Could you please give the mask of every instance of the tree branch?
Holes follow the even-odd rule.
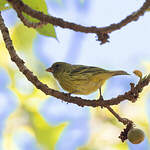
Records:
[[[106,106],[107,109],[116,117],[118,121],[123,123],[125,125],[130,124],[134,123],[133,122],[126,118],[122,118],[119,116],[120,115],[116,113],[110,106]]]
[[[112,105],[116,105],[123,101],[127,99],[133,102],[135,102],[137,99],[140,92],[142,92],[143,88],[144,87],[149,84],[150,80],[150,74],[139,81],[137,85],[135,87],[133,82],[132,84],[131,82],[131,90],[127,92],[123,95],[119,95],[118,97],[110,99],[111,100],[89,100],[83,99],[79,97],[73,97],[61,92],[59,92],[50,88],[45,84],[44,84],[38,80],[38,78],[23,64],[25,63],[17,54],[11,41],[8,29],[5,25],[0,11],[0,28],[5,44],[6,47],[10,55],[12,61],[17,65],[19,69],[26,77],[29,81],[39,89],[45,93],[46,95],[50,95],[60,99],[64,101],[69,103],[73,103],[83,107],[83,106],[87,106],[98,107],[98,106],[105,107],[117,118],[119,122],[120,122],[127,126],[126,127],[121,133],[119,137],[122,141],[123,142],[127,139],[127,135],[129,130],[133,127],[133,122],[130,120],[126,118],[122,118],[109,106]]]
[[[19,69],[34,86],[39,89],[47,95],[50,95],[62,100],[68,103],[72,103],[82,107],[85,106],[99,107],[98,106],[104,107],[112,105],[116,105],[123,101],[128,99],[129,101],[134,102],[136,101],[138,97],[140,92],[142,92],[143,88],[149,84],[150,80],[150,73],[147,77],[146,75],[142,80],[141,79],[135,87],[133,82],[132,84],[131,82],[131,90],[130,90],[122,95],[120,95],[115,98],[108,100],[100,101],[102,100],[91,100],[83,99],[79,97],[75,97],[69,96],[69,95],[62,92],[60,92],[50,88],[45,84],[44,84],[38,80],[38,78],[23,64],[25,63],[17,54],[10,38],[9,32],[7,27],[5,26],[4,21],[1,15],[1,11],[0,14],[0,28],[5,44],[6,47],[10,55],[12,61],[17,65]]]
[[[25,26],[35,28],[39,28],[48,23],[40,22],[42,21],[40,21],[36,23],[32,22],[31,22],[28,20],[23,16],[21,11],[19,11],[16,7],[16,11],[18,16]]]
[[[66,28],[79,32],[89,33],[93,33],[97,34],[98,38],[98,40],[102,42],[102,44],[108,41],[107,39],[109,38],[108,33],[110,33],[112,32],[120,29],[129,23],[133,21],[134,21],[138,20],[140,16],[144,15],[145,11],[150,7],[150,0],[146,0],[142,7],[140,9],[128,16],[118,23],[115,24],[115,23],[105,27],[98,27],[94,26],[88,27],[74,23],[66,21],[62,20],[64,19],[54,17],[52,16],[47,15],[41,12],[34,10],[25,4],[20,0],[7,0],[13,7],[17,12],[18,9],[21,13],[22,11],[25,13],[35,18],[40,20],[41,22],[53,24],[53,25],[63,27],[61,28]]]
[[[133,127],[133,123],[132,121],[125,118],[120,117],[110,106],[111,105],[116,105],[125,100],[130,100],[128,101],[134,102],[138,99],[139,93],[142,92],[143,88],[149,84],[150,80],[150,74],[146,76],[139,81],[135,87],[135,83],[130,83],[131,89],[123,94],[111,99],[102,101],[103,100],[93,100],[83,99],[79,97],[73,97],[69,95],[55,90],[50,88],[45,84],[39,81],[37,77],[24,65],[25,63],[17,54],[12,43],[9,33],[8,28],[5,26],[4,21],[2,17],[0,11],[0,29],[7,49],[10,55],[12,61],[17,65],[19,69],[26,77],[29,81],[33,83],[36,87],[37,88],[44,92],[46,95],[50,95],[62,100],[68,103],[73,103],[83,107],[84,106],[100,107],[105,107],[117,118],[119,122],[123,123],[126,127],[121,133],[119,137],[122,141],[126,140],[128,131]],[[108,33],[110,33],[116,30],[120,29],[129,23],[133,21],[136,21],[150,6],[150,0],[146,0],[146,1],[140,9],[128,16],[120,22],[116,24],[112,24],[109,26],[104,27],[100,28],[94,26],[92,27],[88,27],[69,22],[62,20],[64,19],[54,17],[47,15],[46,15],[41,12],[34,10],[28,6],[24,4],[21,0],[6,0],[11,3],[13,7],[16,11],[18,15],[18,16],[21,20],[26,26],[36,28],[40,27],[45,24],[50,23],[56,26],[59,26],[63,28],[73,29],[71,30],[87,33],[96,33],[98,37],[98,40],[102,42],[102,44],[108,41],[109,35],[108,37]],[[34,23],[27,20],[22,14],[23,12],[39,20],[39,22],[38,23]]]

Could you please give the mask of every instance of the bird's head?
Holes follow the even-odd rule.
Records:
[[[65,72],[69,72],[71,69],[71,64],[70,64],[63,62],[57,62],[53,64],[52,65],[52,66],[46,69],[47,72],[51,72],[54,76],[55,77],[57,78],[61,76],[59,75]]]

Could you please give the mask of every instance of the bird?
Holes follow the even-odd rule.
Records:
[[[69,92],[68,94],[87,95],[92,93],[98,90],[98,88],[100,92],[100,96],[99,99],[103,98],[102,96],[101,89],[102,85],[106,82],[105,81],[114,76],[121,75],[130,75],[126,72],[121,70],[117,71],[112,71],[103,69],[98,67],[81,65],[74,65],[64,62],[56,62],[52,64],[52,66],[46,69],[47,72],[51,72],[60,85],[65,91]]]

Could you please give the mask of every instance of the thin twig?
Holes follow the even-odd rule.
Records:
[[[20,19],[23,23],[25,25],[28,27],[37,28],[39,28],[46,24],[48,23],[40,22],[42,21],[35,23],[36,22],[31,22],[23,16],[22,12],[17,9],[16,10],[17,14]]]
[[[125,125],[129,124],[130,123],[134,123],[132,121],[126,118],[119,117],[121,116],[115,112],[110,106],[106,106],[106,107],[117,119],[117,120]]]

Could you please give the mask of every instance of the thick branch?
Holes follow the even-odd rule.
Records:
[[[4,21],[1,15],[1,11],[0,13],[0,28],[5,44],[8,51],[10,55],[12,61],[17,65],[19,69],[26,77],[29,81],[39,89],[45,93],[46,95],[50,95],[62,100],[69,103],[73,103],[83,107],[84,106],[89,106],[96,107],[100,106],[105,107],[111,105],[116,105],[123,101],[128,99],[129,100],[133,102],[135,102],[137,99],[140,92],[142,92],[143,88],[149,84],[150,80],[150,74],[146,77],[139,81],[137,85],[135,87],[133,83],[131,83],[131,90],[127,92],[122,95],[119,95],[118,97],[107,100],[102,101],[98,100],[89,100],[83,99],[79,97],[73,97],[61,92],[59,92],[50,88],[45,84],[44,84],[38,80],[38,78],[23,64],[25,63],[17,54],[13,46],[12,42],[10,38],[9,32],[7,27],[5,26]]]
[[[120,22],[116,24],[112,24],[109,26],[99,28],[94,26],[88,27],[80,25],[66,21],[63,20],[63,19],[50,16],[38,11],[34,10],[25,4],[20,0],[6,0],[10,3],[11,3],[14,9],[17,9],[24,12],[29,15],[40,20],[42,22],[46,22],[52,24],[56,26],[59,26],[63,28],[73,29],[71,30],[87,33],[97,33],[95,34],[104,33],[111,33],[113,31],[118,30],[129,23],[133,21],[135,21],[141,16],[145,13],[145,12],[150,6],[150,0],[146,0],[142,7],[140,9],[128,16]]]

